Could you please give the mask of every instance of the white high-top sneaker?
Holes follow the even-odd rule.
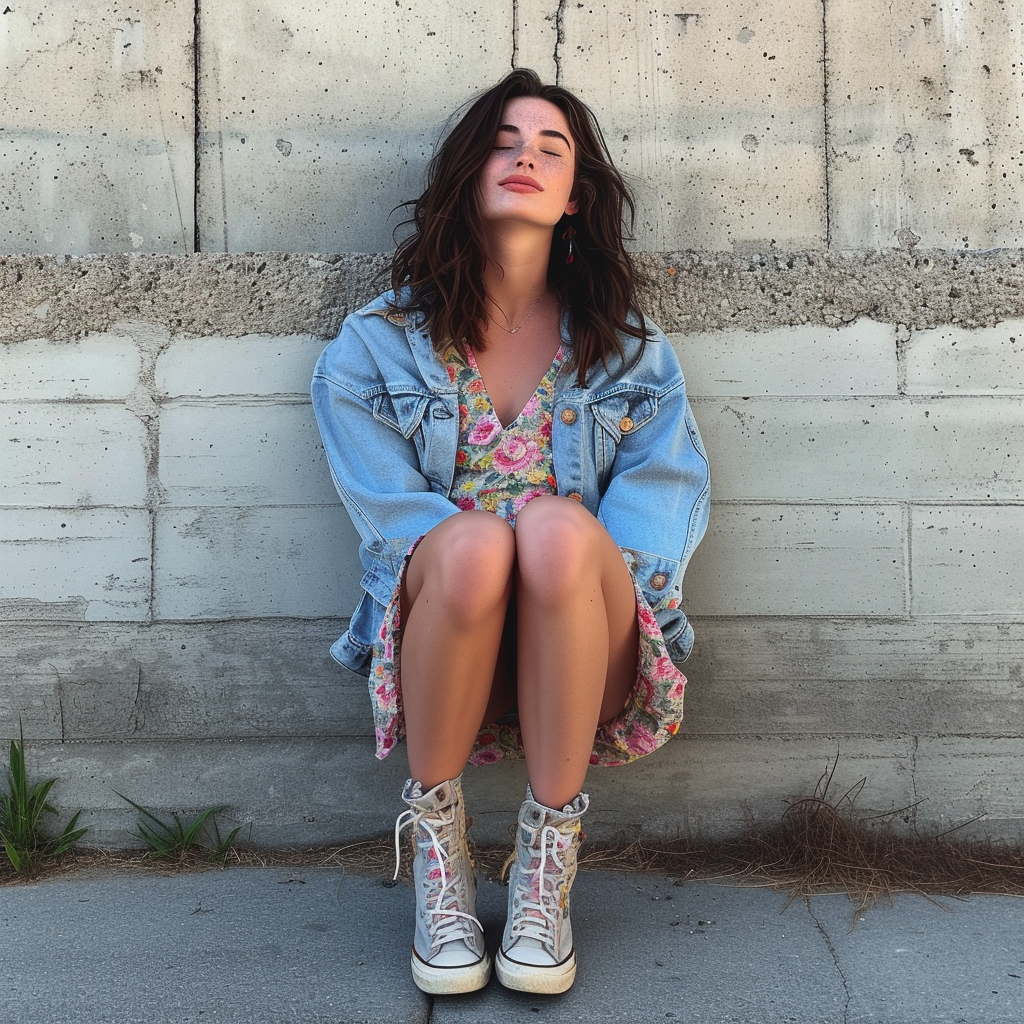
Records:
[[[527,798],[520,809],[516,859],[513,864],[509,881],[508,918],[495,964],[499,980],[506,988],[527,992],[554,994],[564,992],[572,986],[576,972],[576,958],[573,945],[569,904],[570,890],[576,873],[578,849],[582,839],[580,818],[589,806],[588,794],[581,793],[560,811],[536,803],[528,787]]]
[[[466,824],[460,778],[441,783],[423,795],[419,783],[408,780],[403,791],[403,799],[409,806],[397,819],[395,828],[396,858],[400,857],[399,834],[405,826],[412,826],[416,845],[413,874],[416,897],[416,921],[412,957],[412,972],[415,983],[422,991],[432,994],[454,994],[475,991],[487,985],[492,967],[484,945],[482,926],[475,916],[476,879],[466,842]]]

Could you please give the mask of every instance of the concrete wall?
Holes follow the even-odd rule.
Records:
[[[453,107],[515,62],[578,89],[597,110],[614,155],[639,186],[638,241],[646,301],[679,350],[716,476],[711,528],[687,578],[686,602],[698,628],[684,736],[634,767],[591,773],[591,834],[726,834],[778,816],[787,798],[807,793],[839,751],[838,787],[868,779],[860,801],[928,833],[980,817],[967,831],[1021,838],[1024,815],[1024,550],[1024,287],[1020,31],[1024,0],[890,4],[848,0],[717,2],[684,12],[659,4],[431,4],[174,3],[53,3],[0,13],[0,251],[0,333],[0,736],[24,724],[33,768],[60,776],[59,805],[84,808],[96,838],[120,843],[131,821],[114,790],[152,806],[181,809],[226,802],[258,843],[329,841],[387,829],[405,767],[401,753],[375,764],[364,682],[337,669],[326,655],[358,588],[354,534],[331,489],[306,393],[312,362],[347,312],[378,291],[386,256],[298,254],[389,250],[395,203],[415,194],[432,139]],[[469,773],[479,834],[503,837],[524,775],[518,764]]]
[[[393,207],[417,194],[431,144],[454,108],[516,63],[580,91],[598,114],[615,159],[635,180],[640,199],[636,246],[643,250],[703,249],[747,251],[905,246],[969,249],[1024,245],[1020,182],[1024,144],[1024,0],[885,0],[716,0],[680,13],[678,4],[624,0],[587,4],[532,0],[487,5],[461,0],[433,4],[337,0],[329,5],[279,0],[142,0],[128,5],[101,0],[43,0],[0,13],[0,192],[3,202],[0,249],[14,253],[192,252],[198,251],[380,252],[392,248]]]

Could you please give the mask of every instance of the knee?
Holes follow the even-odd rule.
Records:
[[[445,529],[431,546],[429,562],[420,567],[430,591],[431,599],[445,602],[451,614],[459,618],[472,618],[474,614],[484,613],[507,598],[515,557],[515,541],[513,531],[503,519],[486,512],[462,512],[444,522]]]
[[[518,577],[524,587],[556,598],[563,593],[578,593],[579,586],[592,576],[599,580],[598,532],[604,529],[593,516],[575,501],[552,496],[534,499],[523,508],[517,517],[516,536],[516,550]]]

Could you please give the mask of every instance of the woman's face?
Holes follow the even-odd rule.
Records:
[[[559,108],[547,100],[521,96],[506,103],[490,156],[480,172],[479,186],[483,219],[489,222],[516,222],[552,228],[565,213],[576,213],[577,203],[571,198],[575,175],[576,146],[565,117]]]

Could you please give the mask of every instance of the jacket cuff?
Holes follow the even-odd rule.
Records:
[[[655,612],[675,609],[679,607],[682,595],[680,565],[679,561],[650,553],[624,547],[619,547],[625,562],[651,608]]]
[[[404,561],[422,537],[394,538],[389,540],[375,542],[367,547],[366,552],[370,557],[370,562],[360,581],[361,588],[373,597],[381,606],[386,607],[390,601],[400,578]]]

